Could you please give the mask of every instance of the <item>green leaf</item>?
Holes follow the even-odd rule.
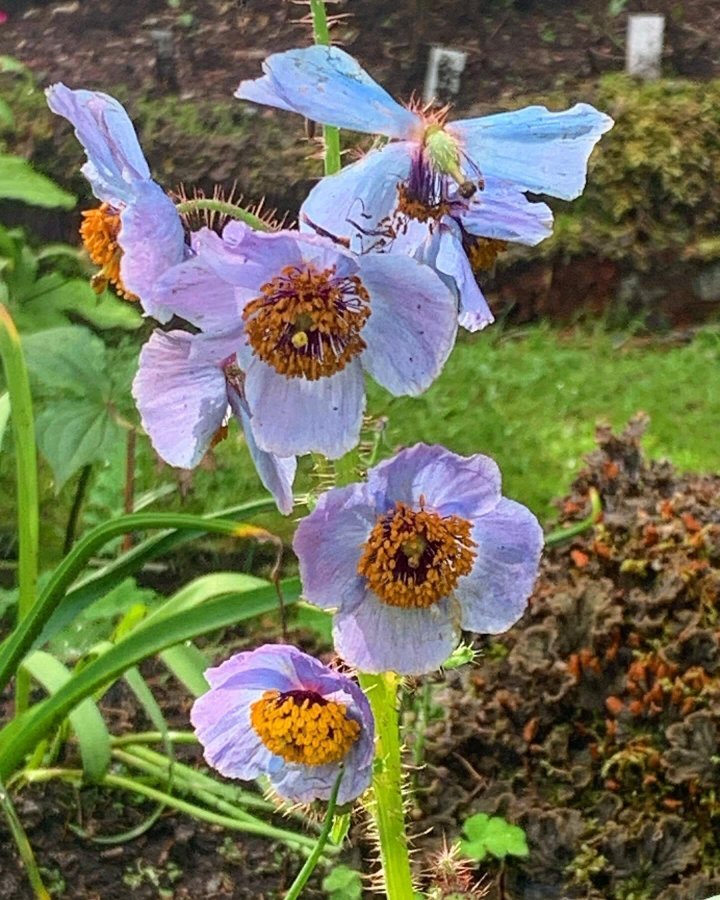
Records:
[[[24,338],[23,343],[28,368],[32,376],[49,395],[59,394],[66,396],[68,392],[77,397],[91,397],[104,402],[110,394],[111,384],[107,371],[106,349],[102,340],[86,328],[79,326],[66,326],[37,332]]]
[[[49,178],[35,171],[27,161],[17,156],[0,154],[0,198],[21,201],[28,204],[48,208],[57,208],[72,209],[78,200],[75,196],[61,188]]]
[[[220,596],[208,597],[194,608],[183,608],[148,624],[148,619],[100,657],[78,671],[55,694],[14,719],[0,731],[0,781],[16,770],[28,752],[65,716],[86,698],[109,684],[133,666],[167,648],[207,633],[257,617],[277,608],[278,601],[275,586],[267,583],[250,589],[242,576],[237,576],[240,588],[232,593],[230,587],[231,573],[222,573],[222,579],[218,584]],[[297,602],[300,591],[299,579],[293,578],[281,583],[286,605]]]
[[[116,442],[122,439],[122,430],[110,414],[110,410],[107,404],[91,404],[88,400],[70,399],[63,401],[56,401],[39,415],[36,423],[38,438],[38,446],[53,470],[56,492],[58,492],[72,475],[87,464],[105,460],[111,453]]]
[[[8,391],[0,395],[0,450],[2,447],[3,437],[9,420],[10,410],[10,400]]]
[[[322,889],[328,894],[329,900],[359,900],[362,896],[362,879],[359,872],[345,865],[338,865],[322,880]]]
[[[488,853],[499,859],[504,859],[506,855],[527,856],[529,851],[524,830],[518,826],[513,825],[501,817],[490,817],[486,814],[480,813],[468,818],[463,825],[463,832],[468,840],[461,840],[461,851],[466,857],[480,862]]]
[[[52,273],[41,278],[27,289],[16,309],[16,317],[25,332],[68,325],[74,318],[80,318],[100,329],[119,328],[128,331],[136,330],[142,323],[142,317],[137,306],[116,296],[107,290],[98,296],[86,278],[68,278],[58,273]]]
[[[110,736],[103,719],[94,701],[88,696],[71,711],[68,716],[72,728],[77,738],[85,774],[90,781],[96,782],[102,779],[109,767],[111,756]],[[24,660],[23,666],[51,695],[67,685],[73,676],[61,662],[45,651],[36,651]]]
[[[209,661],[199,648],[190,641],[185,644],[178,645],[160,653],[160,658],[177,679],[183,684],[194,697],[199,697],[207,691],[209,686],[204,674],[205,670],[209,667]]]

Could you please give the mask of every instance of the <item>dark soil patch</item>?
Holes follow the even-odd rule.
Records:
[[[582,516],[591,486],[601,493],[604,512],[601,522],[584,536],[546,553],[541,576],[524,619],[506,635],[483,642],[480,665],[454,675],[435,698],[450,713],[432,729],[426,811],[450,834],[472,812],[500,814],[527,829],[530,858],[508,863],[489,896],[495,900],[577,898],[589,900],[703,900],[720,890],[720,767],[717,751],[720,735],[720,476],[679,475],[669,463],[645,461],[638,443],[646,421],[639,416],[619,438],[600,428],[599,447],[561,505],[564,525]]]
[[[127,0],[121,4],[109,0],[14,3],[10,0],[9,21],[0,28],[3,53],[11,53],[29,66],[42,81],[67,80],[71,85],[104,88],[123,84],[133,93],[179,90],[186,96],[229,98],[240,79],[258,74],[261,60],[269,53],[309,41],[308,27],[296,23],[306,13],[304,6],[283,0],[182,0],[175,8],[162,0]],[[607,0],[495,0],[489,2],[402,0],[389,5],[383,0],[340,0],[331,10],[346,17],[337,29],[336,38],[396,95],[407,97],[422,87],[429,45],[453,46],[468,52],[468,62],[458,106],[462,109],[501,102],[503,97],[572,84],[604,70],[622,70],[626,14],[609,15]],[[666,63],[669,73],[707,78],[720,70],[720,10],[712,0],[656,0],[652,3],[630,0],[625,11],[664,12],[668,17]],[[172,63],[157,67],[158,30],[170,32]]]

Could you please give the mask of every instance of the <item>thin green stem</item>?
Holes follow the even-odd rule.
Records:
[[[328,802],[328,806],[323,827],[313,850],[285,896],[285,900],[296,900],[315,869],[322,855],[333,827],[334,815],[339,788],[344,774],[344,769],[341,764],[340,770],[333,786]]]
[[[556,529],[545,536],[545,546],[552,546],[570,539],[582,533],[592,527],[600,518],[602,514],[602,504],[600,496],[598,492],[595,488],[590,488],[589,495],[591,507],[591,511],[588,517],[573,525],[560,529]]]
[[[397,705],[398,676],[390,672],[376,674],[360,673],[360,683],[369,700],[375,720],[376,736],[376,755],[373,774],[373,793],[372,814],[377,828],[382,866],[387,900],[412,900],[415,896],[410,867],[403,801],[399,719]]]
[[[175,205],[179,214],[200,211],[206,211],[215,212],[228,217],[242,221],[257,230],[264,231],[270,230],[268,224],[258,216],[246,209],[229,202],[208,198],[193,198],[181,202]]]
[[[325,148],[324,161],[324,170],[326,175],[336,174],[341,168],[341,150],[339,129],[333,126],[323,125],[323,136]],[[324,0],[310,0],[310,6],[312,19],[314,40],[316,44],[330,46],[331,42],[325,4]]]
[[[44,885],[29,841],[15,810],[14,806],[4,786],[0,782],[0,804],[24,866],[30,883],[37,900],[51,900],[50,895]]]
[[[167,738],[159,731],[131,733],[117,736],[111,736],[111,743],[112,747],[120,747],[128,745],[151,743],[161,743]],[[167,731],[167,737],[172,743],[193,744],[197,744],[198,740],[196,736],[193,732],[180,731]]]
[[[315,839],[272,826],[258,820],[254,822],[247,822],[228,816],[221,815],[163,792],[144,783],[130,778],[107,773],[99,784],[136,793],[200,820],[219,826],[284,842],[304,852],[312,851],[315,846]],[[26,781],[34,783],[48,781],[56,778],[78,784],[82,783],[83,774],[81,770],[59,769],[39,769],[25,772]]]
[[[18,514],[18,592],[17,619],[20,624],[34,605],[36,597],[39,549],[39,524],[36,447],[31,393],[28,374],[18,332],[10,315],[4,305],[0,304],[0,356],[4,368],[10,402],[15,449]],[[27,707],[29,698],[30,676],[25,672],[19,672],[16,683],[15,700],[16,713],[23,712]]]

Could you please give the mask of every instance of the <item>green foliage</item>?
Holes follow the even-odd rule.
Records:
[[[345,865],[334,866],[330,873],[323,878],[322,887],[330,900],[361,900],[362,894],[362,880],[359,872]]]
[[[27,204],[41,207],[70,209],[74,207],[76,199],[72,194],[62,189],[46,176],[36,171],[26,160],[14,155],[0,155],[0,198],[6,200],[17,200]]]
[[[499,859],[504,859],[507,855],[520,856],[527,856],[529,852],[524,830],[518,826],[511,824],[501,817],[495,816],[491,817],[483,813],[479,813],[468,818],[463,825],[463,833],[466,839],[461,841],[461,852],[467,857],[479,862],[489,855]]]
[[[136,330],[142,323],[141,313],[131,304],[119,299],[108,290],[99,296],[93,291],[86,273],[82,271],[80,252],[64,244],[52,244],[35,251],[27,242],[24,232],[20,229],[5,229],[0,226],[0,301],[7,305],[19,331],[24,334],[41,329],[70,324],[75,319],[81,319],[99,329],[119,328],[126,330]]]
[[[38,446],[52,468],[58,491],[76,471],[88,464],[103,461],[110,457],[116,444],[123,439],[123,429],[118,421],[113,400],[117,386],[110,374],[106,356],[107,352],[102,340],[86,329],[78,326],[69,326],[37,332],[25,339],[24,345],[29,371],[39,386],[41,394],[51,401],[36,419]]]

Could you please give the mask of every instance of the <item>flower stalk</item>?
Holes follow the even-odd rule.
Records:
[[[325,149],[324,158],[324,170],[326,176],[339,172],[341,168],[341,153],[339,128],[323,124],[323,137]],[[331,43],[326,9],[324,0],[310,0],[310,5],[313,28],[313,36],[316,44],[330,46]]]
[[[368,698],[374,716],[377,740],[372,787],[374,798],[371,809],[377,830],[386,896],[390,900],[413,900],[415,893],[412,881],[405,824],[402,785],[401,752],[397,698],[399,678],[395,673],[386,672],[379,674],[360,673],[360,683]]]

